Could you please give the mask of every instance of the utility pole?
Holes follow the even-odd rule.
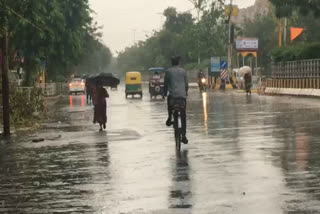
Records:
[[[3,20],[2,27],[1,31],[2,31],[1,45],[2,55],[2,87],[3,109],[3,133],[4,137],[9,137],[10,135],[10,126],[9,95],[9,91],[8,70],[8,20],[8,16],[6,6],[7,6],[6,1],[7,0],[2,0],[2,10],[0,15],[2,16]]]
[[[279,18],[278,21],[278,37],[279,47],[282,47],[282,31],[281,33],[282,29],[281,18]]]
[[[283,45],[286,46],[287,44],[287,29],[288,19],[286,16],[284,19],[284,26],[283,31],[284,29],[283,36]]]
[[[230,0],[229,11],[229,15],[228,13],[229,17],[228,16],[229,20],[229,31],[228,38],[229,36],[228,41],[228,67],[229,77],[232,72],[232,46],[233,42],[231,36],[232,20],[231,20],[233,9],[233,4],[232,6],[233,0]]]

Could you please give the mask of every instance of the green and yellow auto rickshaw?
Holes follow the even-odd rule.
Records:
[[[133,98],[136,94],[140,95],[141,99],[143,97],[142,86],[142,82],[141,73],[139,72],[134,71],[130,72],[127,72],[126,75],[126,84],[125,95],[127,99],[128,95],[132,95]]]

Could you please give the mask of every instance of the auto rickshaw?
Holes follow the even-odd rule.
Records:
[[[143,97],[142,86],[142,81],[141,74],[142,73],[133,71],[134,72],[127,72],[126,75],[126,84],[125,95],[127,99],[128,95],[132,95],[133,98],[136,94],[140,95],[141,99]]]
[[[164,79],[165,69],[163,68],[150,68],[149,71],[150,78],[149,79],[149,89],[150,97],[152,100],[153,96],[155,98],[160,95],[163,99],[164,97]]]

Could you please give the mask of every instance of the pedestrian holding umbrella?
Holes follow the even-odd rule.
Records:
[[[245,89],[248,96],[249,94],[251,95],[252,79],[252,69],[250,67],[246,66],[239,68],[239,76],[243,76],[244,78]]]
[[[94,99],[94,123],[99,123],[100,127],[99,131],[101,131],[104,129],[106,129],[107,117],[107,105],[106,98],[109,98],[109,95],[107,91],[103,86],[102,82],[98,80],[96,84],[96,87],[94,91],[95,98]]]
[[[120,82],[119,78],[115,77],[112,73],[107,73],[101,72],[103,73],[99,73],[99,74],[92,77],[89,77],[88,81],[89,81],[95,84],[96,85],[98,81],[102,86],[112,87],[113,88],[118,86]]]

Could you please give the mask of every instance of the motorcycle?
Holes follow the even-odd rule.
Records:
[[[206,87],[207,89],[206,84],[206,78],[204,77],[203,76],[200,80],[199,86],[200,90],[200,92],[206,92]]]

